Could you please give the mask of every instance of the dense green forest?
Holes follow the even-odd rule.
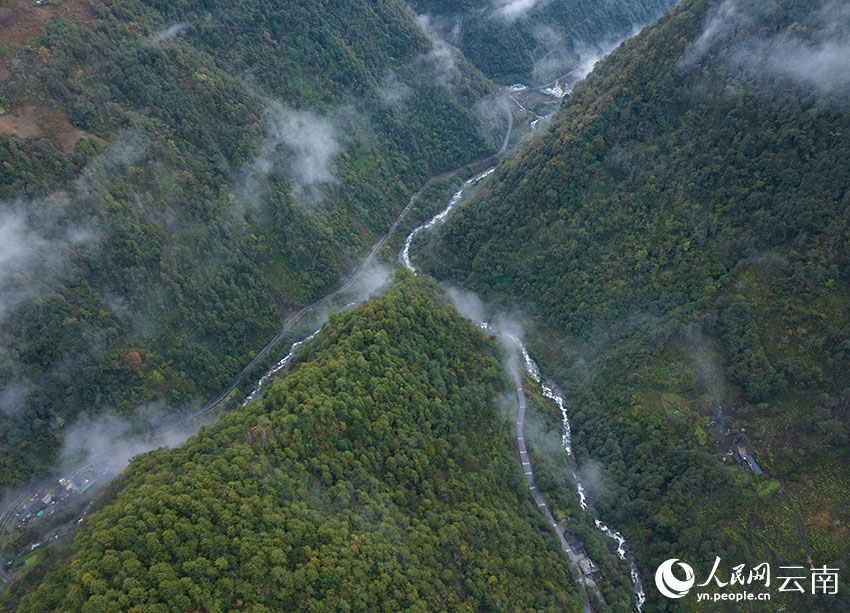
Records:
[[[228,414],[175,450],[152,452],[134,460],[114,489],[113,500],[86,520],[67,561],[37,584],[20,601],[19,611],[296,611],[441,611],[580,611],[579,599],[568,561],[532,500],[518,463],[509,450],[515,447],[511,422],[494,407],[505,382],[493,342],[444,303],[430,283],[404,274],[385,296],[333,317],[298,356],[289,373],[248,409]],[[6,596],[6,608],[13,606],[32,577],[25,577]]]
[[[552,2],[543,0],[407,0],[416,12],[428,17],[429,23],[448,41],[460,49],[467,58],[486,75],[498,83],[507,84],[517,82],[541,84],[552,80],[582,65],[585,60],[596,57],[639,27],[654,20],[673,4],[672,0],[575,0]]]
[[[501,134],[483,130],[474,106],[493,86],[460,57],[439,55],[401,0],[370,2],[169,2],[130,0],[68,0],[39,4],[18,0],[0,6],[0,232],[4,245],[0,257],[0,487],[52,466],[65,428],[78,417],[108,410],[131,417],[140,404],[165,404],[168,410],[213,396],[268,341],[287,314],[331,290],[386,229],[426,177],[496,150]]]
[[[638,563],[647,578],[665,558],[684,558],[706,577],[716,554],[724,559],[723,573],[739,561],[807,565],[807,559],[845,569],[850,549],[850,369],[850,139],[850,86],[845,63],[830,64],[829,49],[850,49],[848,23],[838,4],[781,0],[730,9],[729,2],[686,0],[608,57],[575,91],[547,131],[531,141],[522,154],[501,166],[479,196],[459,210],[420,262],[436,276],[460,282],[501,304],[522,307],[538,325],[531,346],[545,370],[556,377],[570,397],[575,448],[580,464],[599,466],[603,485],[594,494],[594,503],[636,546]],[[789,610],[845,611],[847,591],[830,599],[776,597]],[[725,456],[736,434],[765,471],[762,477]],[[696,601],[668,602],[649,589],[651,607],[690,608]]]

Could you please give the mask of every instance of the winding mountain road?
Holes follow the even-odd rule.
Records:
[[[489,164],[504,154],[507,148],[513,128],[513,113],[506,107],[508,126],[500,148],[496,153],[486,157],[431,177],[414,193],[388,230],[375,245],[367,257],[345,282],[335,290],[298,311],[288,319],[272,339],[234,378],[229,385],[211,400],[192,413],[185,416],[178,421],[156,430],[154,435],[179,426],[207,412],[219,404],[234,390],[246,373],[268,354],[293,327],[307,315],[328,302],[354,285],[360,278],[406,217],[424,191],[434,183],[466,170]]]
[[[488,165],[504,154],[507,149],[513,129],[514,119],[510,107],[505,106],[508,123],[505,135],[499,149],[496,153],[431,177],[414,193],[388,230],[374,246],[369,254],[361,264],[340,287],[323,297],[304,307],[288,318],[275,335],[233,379],[223,390],[199,408],[175,421],[155,429],[148,433],[148,437],[154,437],[181,426],[201,416],[214,408],[229,396],[247,373],[278,344],[285,335],[307,315],[328,302],[351,287],[357,282],[409,213],[424,191],[434,183],[463,171]],[[29,490],[7,504],[0,515],[0,539],[2,539],[21,503],[34,493],[56,480],[62,475],[75,472],[94,462],[107,457],[119,447],[115,445],[96,458],[90,458],[86,462],[42,479]],[[0,580],[8,582],[13,578],[5,569],[5,564],[0,557]]]
[[[584,591],[584,613],[590,613],[591,609],[587,593],[588,587],[585,576],[581,572],[578,565],[578,560],[558,526],[547,504],[537,489],[534,479],[533,471],[527,451],[524,435],[525,416],[527,403],[520,376],[515,366],[511,365],[510,370],[511,376],[514,381],[516,388],[518,407],[516,422],[516,434],[522,468],[533,497],[538,507],[544,515],[557,536],[562,549],[566,552],[572,563],[578,571]]]
[[[3,512],[0,516],[0,539],[2,535],[13,518],[15,509],[25,500],[27,494],[21,494],[18,498],[13,501]],[[13,576],[6,571],[6,560],[0,555],[0,579],[4,582],[9,582]]]

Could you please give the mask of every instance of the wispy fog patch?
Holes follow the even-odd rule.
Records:
[[[500,395],[495,399],[496,408],[502,413],[509,417],[512,422],[516,419],[518,412],[518,406],[515,393],[508,392]]]
[[[515,21],[524,17],[533,9],[548,2],[550,0],[495,0],[493,15],[498,18],[508,23],[512,23]]]
[[[74,227],[66,228],[59,225],[53,215],[46,213],[40,216],[36,212],[30,213],[22,202],[3,205],[0,209],[0,320],[25,300],[37,297],[60,275],[68,269],[71,253],[76,248],[90,243],[94,237],[94,231],[84,227]]]
[[[405,104],[409,98],[412,92],[411,88],[400,80],[395,73],[389,72],[383,78],[378,93],[381,100],[385,105],[392,107],[399,107]]]
[[[278,103],[271,103],[267,109],[268,132],[256,158],[243,170],[233,193],[238,203],[257,209],[268,188],[268,177],[276,165],[281,164],[292,187],[294,198],[313,202],[322,198],[322,187],[336,183],[336,177],[333,170],[333,160],[341,149],[339,138],[333,119],[308,110],[295,110]]]
[[[524,341],[525,337],[525,317],[517,311],[507,313],[490,309],[474,292],[450,286],[444,286],[447,296],[458,311],[460,315],[478,325],[487,323],[487,330],[497,335],[505,347],[509,349],[511,354],[515,355]],[[523,370],[521,365],[518,370]]]
[[[15,381],[0,389],[0,414],[9,417],[14,417],[20,414],[21,409],[29,395],[29,388],[22,382],[18,381]]]
[[[547,50],[535,60],[532,71],[534,78],[539,82],[547,81],[556,78],[565,72],[566,68],[573,65],[577,59],[567,46],[567,37],[548,24],[538,23],[533,26],[533,33],[539,47]]]
[[[600,462],[594,459],[588,459],[582,464],[578,470],[578,476],[579,480],[582,484],[592,500],[602,500],[606,497],[607,487]]]
[[[725,0],[708,18],[700,35],[687,50],[681,64],[685,68],[692,67],[710,51],[722,58],[731,70],[746,69],[767,77],[785,77],[801,85],[826,93],[832,93],[850,88],[850,4],[836,0],[829,0],[811,3],[796,17],[796,21],[780,32],[765,34],[760,25],[770,18],[764,14],[769,8],[757,3],[744,5],[737,0]],[[740,30],[747,32],[742,36],[738,36],[733,45],[727,38]]]
[[[57,192],[44,197],[27,200],[20,198],[0,202],[0,325],[4,324],[16,309],[23,309],[27,303],[60,289],[62,279],[73,273],[76,257],[95,251],[102,235],[95,225],[79,219],[107,198],[111,181],[128,165],[135,163],[147,149],[148,143],[141,134],[125,133],[88,164],[79,178],[70,185],[67,192]],[[9,380],[0,389],[0,415],[7,418],[16,418],[29,393],[27,374],[18,362],[18,357],[0,344],[1,373]],[[88,351],[97,352],[103,350],[95,343]],[[53,365],[59,372],[63,365]]]
[[[627,34],[603,39],[594,43],[588,43],[581,41],[572,41],[569,47],[560,43],[565,37],[561,36],[548,25],[540,25],[535,28],[535,34],[541,44],[552,45],[547,53],[540,57],[534,64],[533,73],[536,79],[540,81],[558,79],[563,86],[569,87],[588,76],[598,62],[620,46],[624,41],[638,34],[644,26],[636,23]]]
[[[739,10],[738,0],[725,0],[721,5],[717,7],[710,13],[702,32],[687,51],[683,63],[687,65],[691,65],[700,60],[706,52],[710,48],[725,34],[738,24],[748,20],[747,14]]]
[[[454,18],[450,28],[447,29],[446,37],[449,42],[456,46],[460,46],[462,42],[464,34],[464,17],[462,13],[458,13]]]
[[[507,94],[501,91],[480,99],[474,106],[473,110],[477,123],[478,133],[486,142],[499,143],[503,140],[506,130],[506,115],[510,110],[511,101]]]
[[[123,168],[138,160],[147,147],[146,141],[139,134],[127,133],[108,147],[87,166],[79,179],[74,182],[68,192],[57,192],[46,197],[26,201],[19,199],[0,202],[0,320],[23,301],[38,297],[51,287],[57,279],[69,271],[73,252],[77,249],[88,249],[97,241],[98,233],[93,226],[84,222],[74,225],[62,216],[66,209],[93,199],[102,199],[107,193],[110,179]]]
[[[128,302],[125,298],[115,294],[109,293],[105,293],[101,295],[101,299],[106,307],[115,315],[120,318],[126,318],[130,316],[130,308]]]
[[[255,158],[242,169],[241,174],[236,181],[233,190],[233,197],[238,206],[255,210],[260,209],[262,201],[267,192],[269,175],[277,163],[276,145],[271,139],[267,139],[261,146],[259,152]]]
[[[547,468],[556,472],[563,484],[572,472],[563,446],[561,437],[562,431],[561,424],[553,420],[547,419],[550,406],[547,404],[541,407],[541,412],[528,410],[525,417],[524,428],[524,434],[526,441],[530,443],[535,453],[545,456],[554,463]],[[517,403],[515,394],[512,398],[514,405]]]
[[[762,43],[753,50],[753,59],[757,65],[763,65],[771,72],[828,93],[846,89],[850,83],[850,39],[824,42],[815,46],[787,34]]]
[[[320,328],[327,322],[331,313],[340,313],[351,309],[367,301],[382,295],[389,288],[388,283],[396,270],[374,260],[363,273],[355,284],[335,298],[331,304],[326,304],[314,310],[309,317],[309,324],[311,329]]]
[[[373,261],[360,278],[356,284],[343,294],[345,299],[351,302],[360,303],[371,299],[382,293],[387,288],[387,283],[391,278],[395,270],[377,261]]]
[[[537,43],[546,48],[550,49],[556,46],[567,38],[560,32],[553,28],[550,24],[542,23],[536,23],[533,27],[532,31]]]
[[[431,18],[427,15],[419,15],[416,19],[417,24],[422,32],[429,40],[432,46],[430,51],[421,58],[429,64],[435,75],[435,82],[445,88],[452,88],[459,77],[459,72],[456,60],[456,50],[441,38],[431,23]]]
[[[93,159],[85,168],[80,178],[75,183],[71,193],[77,198],[81,198],[105,193],[110,180],[114,179],[114,174],[123,169],[138,162],[151,145],[148,140],[143,134],[133,131],[127,131],[106,147],[102,154]]]
[[[526,335],[522,317],[517,314],[512,314],[498,313],[491,317],[490,327],[496,331],[503,339],[504,343],[509,346],[515,346],[519,350],[519,343],[525,343],[525,339]]]
[[[588,45],[579,43],[576,48],[578,56],[578,64],[571,74],[571,81],[578,81],[583,79],[589,75],[599,61],[611,53],[625,41],[637,35],[642,29],[643,25],[638,24],[633,26],[627,35],[620,37],[608,39],[602,41],[594,45]]]
[[[175,414],[168,413],[164,402],[142,405],[132,412],[133,420],[120,415],[104,413],[93,417],[82,417],[64,431],[62,437],[62,446],[58,461],[60,466],[74,465],[97,461],[108,461],[112,475],[120,473],[134,456],[163,447],[169,448],[181,445],[201,427],[197,419],[190,424],[176,427],[150,439],[144,437],[143,433],[148,432],[159,425],[177,420]],[[186,406],[183,411],[189,412],[198,406]]]
[[[488,318],[487,311],[482,301],[474,292],[454,287],[448,287],[446,291],[451,302],[455,307],[461,316],[477,324],[485,322]]]
[[[274,108],[271,117],[270,137],[276,142],[284,145],[285,149],[283,158],[288,177],[297,196],[314,196],[314,190],[322,185],[335,183],[336,179],[332,169],[332,161],[341,149],[338,141],[336,129],[330,119],[310,111],[298,111],[279,106]]]
[[[156,43],[160,43],[175,37],[184,31],[188,24],[184,22],[172,25],[158,32],[154,35],[153,40]]]

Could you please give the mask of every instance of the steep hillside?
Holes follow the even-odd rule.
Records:
[[[518,82],[541,84],[553,80],[577,68],[589,69],[593,61],[637,28],[654,20],[673,4],[672,0],[567,0],[554,2],[545,0],[407,0],[416,12],[422,14],[441,36],[461,50],[468,59],[485,74],[497,82],[505,84]]]
[[[246,410],[229,414],[176,450],[154,452],[137,459],[126,472],[115,500],[87,519],[74,544],[71,558],[24,597],[19,611],[298,610],[420,610],[580,610],[568,562],[531,499],[517,460],[507,450],[515,445],[508,421],[493,406],[505,382],[491,342],[450,308],[446,308],[428,284],[405,275],[387,295],[332,319],[298,357],[289,374]]]
[[[51,465],[66,428],[79,416],[110,410],[132,417],[140,404],[170,409],[214,395],[261,348],[288,314],[337,286],[426,178],[497,149],[499,135],[482,133],[474,103],[491,92],[489,83],[450,49],[434,46],[400,1],[352,2],[182,2],[73,0],[39,3],[11,0],[0,7],[0,408],[0,485],[17,481]]]
[[[850,45],[850,18],[841,3],[791,0],[744,6],[730,1],[687,0],[608,57],[576,90],[548,131],[532,141],[517,159],[500,167],[481,195],[458,212],[425,260],[436,275],[462,282],[501,303],[524,306],[539,325],[535,353],[571,396],[575,449],[581,462],[602,468],[594,503],[618,521],[637,548],[638,561],[648,576],[667,558],[685,559],[706,577],[716,554],[722,556],[724,575],[735,563],[770,560],[775,564],[842,564],[850,551],[850,476],[847,451],[850,422],[850,163],[850,74],[846,60]],[[845,610],[847,593],[831,599],[775,597],[791,610]],[[726,455],[740,444],[762,466],[763,477]]]

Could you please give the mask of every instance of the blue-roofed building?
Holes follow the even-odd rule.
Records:
[[[746,460],[750,467],[756,475],[764,475],[763,471],[754,458],[751,454],[746,454]]]

